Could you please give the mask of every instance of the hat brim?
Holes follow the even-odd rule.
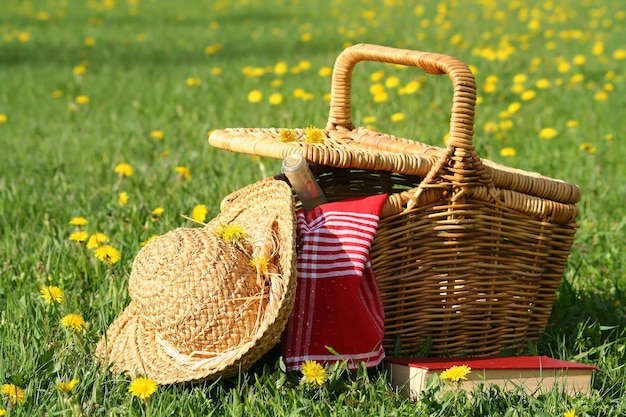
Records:
[[[290,187],[284,182],[276,180],[264,180],[236,192],[235,197],[225,199],[226,203],[222,204],[222,212],[205,227],[210,231],[222,224],[240,220],[249,222],[256,218],[259,223],[268,219],[268,212],[277,217],[270,222],[275,229],[279,243],[278,261],[280,265],[279,274],[273,276],[269,285],[268,301],[258,322],[257,330],[243,339],[237,346],[231,346],[225,351],[210,354],[206,352],[186,354],[179,353],[171,346],[151,327],[150,321],[144,320],[132,301],[110,326],[96,347],[96,354],[103,363],[109,364],[111,372],[124,373],[134,376],[142,375],[150,378],[163,385],[180,382],[199,381],[220,376],[233,376],[241,370],[246,370],[278,342],[283,331],[292,308],[295,295],[296,275],[296,262],[295,249],[296,235],[294,201]]]

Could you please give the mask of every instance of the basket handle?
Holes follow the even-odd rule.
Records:
[[[414,66],[423,70],[427,73],[436,75],[447,74],[453,85],[453,96],[447,149],[430,171],[408,204],[409,209],[415,205],[420,194],[440,176],[454,188],[453,200],[462,198],[466,194],[468,186],[487,186],[491,197],[495,202],[499,200],[493,181],[476,152],[473,143],[473,135],[476,95],[476,86],[475,79],[467,64],[451,56],[435,53],[416,51],[369,44],[357,44],[345,49],[336,59],[332,77],[330,111],[327,126],[327,130],[354,129],[351,117],[351,77],[354,66],[360,61],[372,61]]]
[[[354,129],[351,117],[351,79],[353,67],[360,61],[372,61],[414,66],[423,70],[427,73],[436,75],[447,74],[452,82],[454,89],[448,144],[449,148],[463,148],[467,150],[473,150],[473,133],[476,93],[476,86],[474,77],[467,64],[453,57],[441,54],[402,49],[369,44],[358,44],[347,48],[338,56],[335,62],[332,78],[330,109],[327,128],[335,129],[340,125],[350,130]]]

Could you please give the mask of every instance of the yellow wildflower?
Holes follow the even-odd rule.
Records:
[[[385,81],[385,87],[388,88],[394,88],[398,86],[399,84],[399,78],[395,76],[389,76]]]
[[[591,143],[587,142],[580,144],[579,148],[581,151],[586,152],[590,154],[593,154],[597,152],[597,148]]]
[[[43,299],[49,304],[59,303],[59,304],[63,302],[64,297],[63,292],[59,287],[55,286],[48,286],[41,289],[40,292]]]
[[[617,60],[619,60],[617,61],[626,59],[626,49],[618,49],[613,52],[613,59]]]
[[[85,321],[83,317],[77,314],[68,314],[61,319],[61,324],[65,327],[79,332],[84,330],[85,325]]]
[[[283,142],[293,142],[298,140],[298,138],[294,130],[290,129],[282,129],[280,133],[280,141]]]
[[[240,226],[236,225],[225,224],[221,224],[214,232],[215,235],[228,243],[231,243],[240,241],[244,238],[246,234],[244,229]]]
[[[102,245],[95,250],[94,254],[96,258],[110,265],[117,263],[121,259],[121,255],[119,251],[113,247],[109,245]]]
[[[95,45],[96,41],[95,38],[91,37],[86,37],[83,42],[84,45],[87,46],[91,46]]]
[[[150,132],[150,136],[154,139],[160,140],[164,138],[164,133],[160,130],[154,130]]]
[[[310,384],[320,386],[324,384],[328,380],[328,375],[326,369],[320,364],[317,362],[308,360],[303,363],[301,370],[303,374],[302,380],[301,378],[302,383]]]
[[[8,118],[6,114],[0,113],[0,123],[6,123],[8,120]]]
[[[118,196],[118,203],[122,206],[126,205],[128,202],[129,197],[127,192],[123,191],[124,192],[120,192]]]
[[[151,235],[148,239],[140,243],[142,247],[145,246],[152,241],[158,237],[158,235]]]
[[[199,78],[193,77],[188,77],[186,80],[186,85],[190,87],[197,87],[201,85],[201,81]]]
[[[259,90],[255,90],[257,89],[250,91],[248,95],[248,101],[251,103],[257,103],[261,101],[263,96],[262,92]]]
[[[69,222],[70,225],[80,226],[84,226],[88,224],[88,220],[86,218],[78,216],[79,217],[73,217]]]
[[[255,267],[260,274],[265,274],[268,272],[268,268],[269,260],[263,255],[255,255],[249,262],[249,266],[254,267]]]
[[[174,169],[176,173],[177,173],[183,178],[187,180],[191,180],[192,177],[191,174],[190,170],[186,167],[182,166],[178,166]]]
[[[91,235],[90,235],[88,240],[86,246],[89,249],[94,249],[99,247],[104,243],[108,242],[109,240],[108,236],[102,233],[95,233]]]
[[[283,96],[279,93],[274,93],[269,97],[268,102],[272,105],[277,105],[281,104],[283,100]]]
[[[70,234],[69,239],[76,242],[81,243],[88,239],[88,233],[84,231],[80,230],[82,231],[77,231]]]
[[[576,417],[576,413],[574,409],[570,409],[572,410],[565,411],[563,415],[563,417]]]
[[[539,137],[543,139],[551,139],[558,135],[558,131],[555,129],[551,127],[547,127],[542,129],[539,133]]]
[[[162,207],[158,207],[154,209],[153,209],[151,213],[152,216],[156,216],[157,217],[162,215],[164,211],[164,208]]]
[[[509,114],[513,114],[517,112],[521,107],[521,103],[517,102],[512,102],[507,106],[507,110]]]
[[[138,377],[133,380],[130,384],[128,388],[128,392],[133,396],[137,397],[141,400],[147,400],[157,391],[158,387],[157,383],[153,380],[149,378],[142,377]]]
[[[114,168],[114,172],[120,175],[120,176],[129,177],[133,175],[133,168],[130,164],[126,163],[120,163]]]
[[[87,70],[86,66],[82,65],[78,65],[74,67],[72,71],[74,75],[84,75],[87,71]]]
[[[392,122],[396,123],[399,122],[403,121],[405,116],[404,115],[403,113],[399,112],[392,114],[390,118]]]
[[[88,104],[89,102],[89,97],[86,95],[78,95],[77,97],[76,95],[75,102],[77,104]]]
[[[7,397],[11,405],[21,404],[25,402],[26,398],[25,394],[23,389],[13,384],[3,384],[1,389],[2,393]]]
[[[316,128],[312,126],[309,127],[305,129],[305,137],[304,141],[308,143],[323,143],[325,138],[325,135],[322,129]]]
[[[604,101],[608,100],[609,95],[608,94],[606,91],[599,91],[595,93],[593,97],[595,101]]]
[[[331,75],[332,73],[332,68],[328,66],[323,66],[325,67],[320,68],[318,72],[319,75],[323,77],[327,77]]]
[[[516,152],[514,148],[510,147],[504,147],[506,148],[502,148],[500,152],[501,156],[506,157],[512,157],[516,155]]]
[[[193,208],[191,216],[193,220],[194,220],[200,223],[203,223],[206,219],[208,212],[208,208],[203,204],[198,204]]]
[[[57,385],[57,389],[62,392],[67,394],[71,392],[77,384],[79,381],[76,379],[72,379],[68,381],[60,381]]]
[[[462,365],[458,366],[456,365],[447,369],[440,374],[440,379],[445,380],[449,380],[453,382],[458,382],[461,380],[467,380],[466,376],[470,373],[471,369],[468,365]]]
[[[537,80],[535,84],[536,88],[541,89],[545,89],[549,87],[551,83],[550,80],[549,80],[545,78],[540,78],[542,79]]]
[[[288,67],[286,63],[281,61],[281,62],[276,63],[273,70],[276,75],[283,75],[287,73],[288,71]]]
[[[536,92],[533,90],[526,90],[524,91],[523,91],[520,97],[522,100],[527,101],[534,99],[536,96]]]

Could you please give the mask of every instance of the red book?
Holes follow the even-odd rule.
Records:
[[[524,389],[527,393],[535,395],[557,389],[572,395],[579,393],[590,394],[592,386],[593,371],[599,368],[595,366],[556,359],[546,356],[516,356],[512,357],[439,358],[385,358],[385,367],[392,384],[400,389],[401,394],[416,400],[420,393],[426,389],[428,380],[433,374],[438,374],[454,366],[460,366],[464,365],[470,368],[470,372],[458,382],[459,386],[469,392],[481,383],[486,387],[497,385],[503,389],[514,390],[520,388]],[[453,389],[458,383],[444,383],[442,387]]]

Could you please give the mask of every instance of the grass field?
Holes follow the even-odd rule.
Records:
[[[0,416],[59,415],[253,415],[626,416],[626,250],[626,163],[625,125],[626,111],[626,8],[620,0],[511,1],[481,0],[428,2],[333,0],[203,0],[179,2],[160,0],[2,0],[0,17],[0,385]],[[541,343],[530,345],[528,351],[598,365],[591,397],[569,397],[556,391],[539,397],[494,390],[468,397],[439,395],[435,389],[416,404],[400,398],[380,374],[330,369],[330,380],[319,389],[300,385],[298,375],[284,373],[272,363],[237,378],[187,386],[160,387],[146,403],[128,394],[129,378],[104,373],[93,359],[94,344],[128,302],[127,281],[133,258],[146,240],[178,227],[196,225],[189,217],[210,219],[218,213],[220,200],[233,190],[279,171],[279,163],[210,148],[206,138],[210,130],[228,127],[323,127],[326,123],[331,70],[336,56],[348,45],[363,42],[446,53],[467,62],[475,74],[479,90],[475,142],[480,157],[575,183],[583,189],[576,239],[549,326]],[[416,69],[364,62],[356,68],[353,81],[353,116],[356,124],[441,146],[447,132],[452,90],[448,78],[426,75]],[[40,290],[51,285],[61,289],[63,302],[45,301]],[[108,241],[85,241],[98,232]],[[69,223],[78,216],[88,221],[84,226]]]

